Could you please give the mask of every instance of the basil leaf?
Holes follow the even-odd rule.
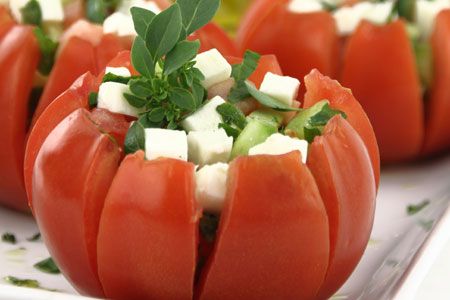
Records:
[[[2,235],[2,241],[6,243],[14,244],[18,243],[17,242],[15,235],[11,233],[7,232],[3,234]]]
[[[225,123],[220,123],[218,127],[224,129],[227,135],[227,136],[231,137],[235,140],[238,138],[241,132],[241,130],[235,128],[230,125],[229,125]]]
[[[131,154],[136,152],[139,150],[144,150],[145,152],[145,133],[144,128],[140,122],[141,121],[135,121],[130,128],[127,133],[126,138],[125,136],[124,149],[126,154]]]
[[[241,64],[233,65],[233,68],[231,76],[237,81],[235,82],[243,81],[247,80],[254,72],[258,66],[259,60],[261,56],[258,54],[254,52],[247,50],[244,55],[244,56],[243,60]]]
[[[7,276],[3,278],[5,282],[6,282],[15,286],[21,287],[34,288],[41,288],[40,284],[37,280],[27,279],[22,279],[12,276]]]
[[[38,27],[34,29],[34,33],[38,42],[41,54],[41,57],[38,68],[40,73],[43,75],[48,75],[51,71],[54,64],[56,52],[58,47],[58,43],[57,43],[52,40],[47,36],[45,34],[41,28]]]
[[[22,23],[32,25],[40,26],[42,22],[42,13],[40,5],[38,1],[36,0],[29,0],[24,7],[23,6],[20,10],[22,18]]]
[[[237,103],[247,98],[251,97],[251,96],[245,83],[245,81],[239,81],[233,86],[228,95],[227,100],[232,103]]]
[[[124,96],[128,103],[132,106],[137,108],[141,108],[145,106],[147,103],[147,99],[144,99],[132,94],[126,93],[124,93]]]
[[[151,96],[152,92],[151,86],[149,81],[144,78],[137,78],[139,79],[134,79],[130,80],[128,84],[129,84],[130,90],[133,94],[139,97],[144,99],[150,96]]]
[[[311,143],[313,142],[315,137],[317,136],[321,136],[321,130],[317,128],[314,128],[304,127],[304,136],[305,140],[309,143]]]
[[[164,74],[169,75],[175,71],[180,68],[195,57],[200,47],[200,41],[181,41],[168,53],[165,60],[164,69]]]
[[[124,84],[128,84],[129,80],[130,82],[131,77],[126,77],[120,76],[112,73],[109,73],[105,74],[102,80],[103,83],[108,82],[114,82]]]
[[[237,126],[240,130],[244,129],[247,124],[247,122],[245,116],[238,108],[233,105],[229,103],[225,103],[220,105],[216,108],[217,112],[221,115],[224,122],[229,125],[233,125]]]
[[[180,34],[182,26],[181,14],[179,5],[176,3],[170,7],[154,17],[147,29],[145,38],[147,47],[155,62],[166,54],[177,44]]]
[[[183,23],[184,28],[186,32],[184,34],[181,38],[183,39],[198,29],[210,22],[216,13],[220,5],[220,0],[178,0],[177,2],[180,6]]]
[[[45,273],[54,274],[60,274],[60,270],[59,269],[51,257],[34,264],[34,266],[35,268]]]
[[[165,117],[165,112],[164,108],[160,107],[154,109],[147,114],[147,118],[152,122],[158,123],[163,121]]]
[[[257,89],[256,88],[253,83],[246,81],[245,84],[247,88],[250,95],[263,105],[270,108],[281,111],[300,111],[300,109],[298,108],[294,108],[269,96],[264,93],[261,92]]]
[[[205,99],[206,92],[204,88],[199,81],[194,81],[192,88],[192,91],[194,98],[196,106],[196,108],[200,107],[203,103]]]
[[[130,9],[134,24],[134,27],[137,33],[140,37],[145,38],[147,31],[148,26],[156,15],[156,14],[149,10],[143,8],[137,7],[132,7],[131,10]]]
[[[176,87],[172,89],[170,93],[169,100],[174,104],[180,108],[184,110],[191,111],[195,110],[196,106],[196,102],[192,93],[185,89]]]
[[[150,54],[149,50],[148,50],[144,40],[139,36],[135,38],[132,48],[131,55],[131,59],[133,66],[138,72],[144,76],[149,78],[155,75],[155,62]]]
[[[310,126],[316,127],[325,126],[332,117],[339,114],[345,119],[347,119],[347,115],[343,112],[339,110],[335,110],[330,107],[328,103],[323,106],[322,110],[313,116],[311,117],[310,122],[309,121]]]
[[[98,103],[98,93],[96,92],[92,92],[89,94],[88,103],[89,101],[89,106],[91,109],[97,107]]]

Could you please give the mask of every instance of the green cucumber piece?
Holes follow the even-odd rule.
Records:
[[[236,140],[233,147],[231,154],[231,160],[241,155],[248,155],[249,149],[256,145],[263,143],[267,138],[273,134],[278,132],[278,126],[274,126],[264,121],[253,119],[247,125],[243,130]]]
[[[290,136],[296,137],[300,139],[306,139],[305,132],[305,128],[309,128],[312,129],[311,123],[311,118],[319,113],[323,110],[326,105],[330,105],[328,100],[322,100],[311,107],[302,111],[293,119],[288,124],[285,129],[285,133]],[[317,128],[320,130],[321,132],[321,128]]]

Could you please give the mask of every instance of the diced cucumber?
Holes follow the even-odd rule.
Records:
[[[283,120],[283,117],[281,113],[277,111],[273,110],[268,110],[262,109],[264,110],[257,110],[253,112],[248,116],[247,117],[248,122],[250,122],[254,120],[257,120],[268,124],[276,127],[280,127]]]
[[[305,128],[311,128],[311,123],[310,125],[311,118],[321,112],[326,105],[329,104],[329,100],[322,100],[311,107],[302,111],[286,126],[285,130],[285,134],[296,137],[300,139],[306,139],[305,134]]]

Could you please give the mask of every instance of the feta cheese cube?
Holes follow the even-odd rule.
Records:
[[[446,0],[426,1],[428,0],[417,0],[417,23],[420,31],[425,38],[429,38],[434,28],[434,25],[436,18],[440,11],[450,8],[450,2]]]
[[[385,24],[387,21],[392,11],[393,7],[393,2],[391,1],[385,1],[387,2],[371,3],[372,7],[371,9],[366,10],[362,18],[376,24]]]
[[[136,36],[137,34],[135,30],[133,21],[131,16],[120,12],[115,12],[105,19],[103,26],[103,32],[106,34],[116,34],[119,36]]]
[[[337,28],[340,35],[348,35],[354,32],[357,27],[363,18],[363,16],[371,7],[370,3],[366,2],[362,2],[350,7],[347,6],[340,8],[333,13],[333,16],[336,22]]]
[[[221,115],[216,111],[217,107],[226,102],[219,96],[217,96],[207,102],[204,106],[181,122],[182,127],[187,131],[200,131],[213,130],[218,129],[219,124],[223,122]]]
[[[226,80],[231,77],[232,68],[230,64],[226,60],[220,53],[217,49],[211,49],[211,50],[198,54],[195,59],[196,62],[195,67],[201,71],[205,77],[205,79],[201,84],[207,89],[216,84]]]
[[[229,166],[223,163],[217,163],[217,164],[205,166],[196,172],[196,198],[198,202],[203,208],[205,211],[219,214],[223,207],[227,189],[227,178]]]
[[[45,22],[63,22],[64,18],[64,13],[63,6],[61,0],[37,0],[40,6],[42,15],[42,20],[45,24]],[[14,17],[18,22],[22,22],[22,15],[21,10],[30,0],[10,0],[9,5],[11,12]]]
[[[288,6],[289,11],[290,11],[294,13],[308,13],[320,11],[324,10],[322,5],[319,1],[313,0],[291,0]]]
[[[297,150],[301,152],[302,163],[306,163],[307,159],[309,145],[307,141],[289,137],[281,134],[280,133],[276,133],[267,138],[265,142],[261,144],[257,145],[253,147],[249,150],[249,155],[257,155],[261,154],[278,155],[285,154]]]
[[[150,160],[159,158],[163,157],[168,158],[172,158],[187,161],[188,151],[187,136],[185,132],[183,131],[164,129],[154,128],[145,129],[145,153],[146,159]]]
[[[101,84],[99,89],[98,96],[98,102],[97,107],[109,110],[109,111],[135,117],[139,117],[138,116],[140,109],[131,106],[125,98],[123,94],[130,91],[128,85],[120,83],[114,82],[106,82]]]
[[[131,75],[131,74],[128,68],[122,67],[106,67],[105,71],[105,75],[106,74],[110,73],[119,76],[126,77],[130,77]]]
[[[191,131],[188,135],[188,144],[189,148],[188,153],[189,160],[201,166],[221,162],[228,162],[231,152],[233,144],[233,138],[227,135],[224,129],[217,129],[219,130],[199,131]]]
[[[287,76],[282,76],[278,75],[268,72],[265,76],[260,88],[260,91],[290,106],[292,106],[294,100],[297,98],[300,85],[300,81],[298,79]]]

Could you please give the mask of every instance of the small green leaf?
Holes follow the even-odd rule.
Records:
[[[233,65],[233,68],[231,76],[235,79],[236,82],[244,81],[246,80],[253,74],[257,67],[261,56],[257,53],[247,50],[244,55],[244,56],[243,60],[241,64]]]
[[[165,110],[161,106],[150,111],[147,115],[147,117],[151,122],[158,123],[163,121],[165,117]]]
[[[270,108],[281,111],[300,111],[300,109],[292,107],[269,96],[264,93],[260,92],[254,85],[254,84],[246,80],[245,84],[247,88],[250,95],[263,105]]]
[[[124,96],[128,103],[132,106],[138,108],[142,108],[147,104],[147,100],[139,97],[135,95],[127,93],[124,93]]]
[[[199,81],[194,81],[192,88],[192,91],[194,98],[196,106],[196,108],[200,107],[203,103],[205,99],[206,91]]]
[[[312,143],[314,140],[316,136],[321,136],[322,133],[320,129],[316,128],[314,128],[304,127],[304,136],[305,140],[309,143]]]
[[[181,38],[183,39],[198,29],[210,22],[216,13],[220,5],[220,0],[177,0],[177,2],[180,6],[183,24],[185,30],[184,34]]]
[[[56,52],[59,44],[55,42],[48,37],[41,28],[38,27],[34,29],[34,33],[38,42],[41,54],[41,57],[38,68],[40,73],[43,75],[48,75],[51,71],[54,64]]]
[[[103,24],[104,21],[117,7],[120,4],[121,0],[87,0],[85,5],[86,9],[86,15],[87,19],[94,23]]]
[[[397,0],[395,4],[394,3],[394,8],[397,12],[398,16],[412,23],[416,22],[417,16],[417,1],[415,0]]]
[[[29,0],[24,7],[23,6],[20,10],[22,17],[22,23],[32,25],[40,26],[42,22],[42,13],[40,5],[38,1],[36,0]]]
[[[37,280],[27,279],[22,279],[12,276],[6,276],[5,278],[4,276],[4,281],[15,286],[31,288],[39,288],[41,287],[39,282]]]
[[[41,239],[41,235],[39,232],[30,237],[26,239],[27,241],[32,242],[39,241]]]
[[[2,241],[6,243],[14,244],[18,243],[17,242],[15,235],[11,233],[7,232],[3,234],[2,235]]]
[[[91,109],[97,107],[98,103],[98,93],[96,92],[91,92],[89,95],[88,102],[89,100],[89,106]]]
[[[339,110],[332,109],[329,105],[329,103],[325,104],[320,112],[311,117],[309,124],[314,127],[321,126],[325,126],[331,118],[335,116],[340,114],[344,119],[347,119],[347,115],[343,112]]]
[[[216,108],[217,112],[221,115],[224,122],[229,125],[234,125],[241,130],[244,129],[247,124],[247,121],[244,114],[238,108],[233,105],[229,103],[225,103],[220,105]]]
[[[174,104],[183,110],[192,111],[196,109],[196,102],[192,93],[185,89],[179,88],[173,88],[170,92],[170,96],[169,100]]]
[[[232,103],[237,103],[241,101],[250,97],[252,97],[251,96],[247,87],[245,81],[240,81],[235,84],[228,95],[227,100]]]
[[[167,54],[171,50],[172,50],[178,41],[182,27],[181,14],[179,5],[175,3],[167,9],[155,16],[149,26],[148,26],[145,39],[147,48],[155,61]]]
[[[164,69],[164,74],[169,75],[175,71],[180,68],[195,57],[200,47],[200,41],[181,41],[168,53],[165,60]]]
[[[144,99],[152,95],[152,91],[150,81],[145,78],[137,78],[129,81],[129,83],[130,91],[135,95],[139,97]]]
[[[430,204],[430,200],[425,200],[420,203],[415,205],[408,205],[407,208],[407,214],[410,216],[414,215],[421,211],[422,210]]]
[[[148,50],[144,40],[139,36],[135,38],[132,48],[131,54],[131,58],[133,66],[138,72],[144,76],[149,78],[155,75],[155,62],[152,58],[151,54]]]
[[[144,150],[145,152],[145,133],[144,128],[141,123],[140,121],[135,121],[130,128],[127,133],[124,144],[124,149],[126,154],[130,154],[134,153],[139,150]]]
[[[233,137],[234,140],[236,140],[239,136],[241,132],[241,130],[235,128],[230,125],[229,125],[225,123],[220,123],[218,127],[224,129],[226,133],[229,137]]]
[[[129,80],[130,82],[131,77],[127,77],[121,76],[111,73],[106,73],[103,78],[102,81],[103,83],[108,82],[114,82],[124,84],[128,84]]]
[[[42,272],[52,274],[60,274],[60,270],[59,269],[51,257],[34,264],[34,267]]]
[[[156,14],[149,10],[143,8],[137,7],[132,7],[130,11],[133,19],[135,29],[138,35],[144,39],[146,35],[148,26],[156,15]]]

